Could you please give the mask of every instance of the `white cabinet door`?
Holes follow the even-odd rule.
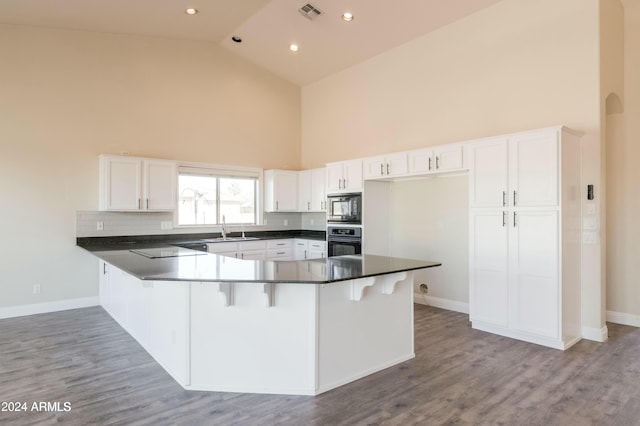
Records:
[[[385,156],[385,172],[388,177],[396,177],[403,176],[407,175],[408,171],[408,161],[406,152],[402,152],[400,153],[392,154]]]
[[[504,327],[508,326],[508,225],[507,211],[491,210],[493,211],[472,211],[470,217],[470,233],[471,237],[470,246],[470,319]]]
[[[267,170],[265,173],[265,211],[270,212],[290,212],[298,210],[297,194],[298,192],[298,174],[296,171],[282,170]]]
[[[107,312],[111,313],[111,289],[109,280],[110,272],[110,265],[103,261],[99,259],[99,298],[100,304]]]
[[[308,250],[307,255],[309,259],[326,258],[326,253],[327,248],[326,246],[326,242],[322,241],[308,240]]]
[[[326,177],[327,179],[326,184],[327,192],[338,192],[342,190],[343,172],[343,163],[331,163],[327,165],[326,170],[327,174]]]
[[[304,212],[311,211],[312,207],[312,178],[310,170],[306,170],[298,172],[298,211]]]
[[[408,171],[408,166],[407,153],[403,152],[401,153],[391,154],[384,156],[367,158],[362,161],[363,173],[363,177],[365,180],[372,179],[389,178],[407,175]]]
[[[434,171],[439,172],[446,172],[459,170],[463,170],[463,151],[461,145],[450,145],[448,146],[442,146],[434,148],[433,157],[434,155],[433,161]]]
[[[303,260],[308,258],[308,241],[303,239],[295,239],[294,244],[294,259],[297,260]]]
[[[145,204],[143,208],[150,211],[164,211],[176,209],[177,177],[177,171],[175,162],[159,160],[144,160],[144,192]]]
[[[311,211],[322,212],[326,211],[326,168],[320,168],[311,170]]]
[[[475,208],[495,207],[499,208],[509,205],[508,188],[508,174],[509,170],[508,155],[508,144],[506,139],[498,139],[494,141],[485,141],[475,144],[470,147],[471,154],[470,191],[470,207]]]
[[[386,165],[386,160],[384,156],[365,158],[362,163],[363,167],[363,178],[366,180],[371,179],[375,179],[384,178],[386,175],[385,167]]]
[[[142,198],[141,187],[142,165],[140,159],[119,156],[101,158],[101,169],[100,173],[101,187],[101,197],[100,210],[109,210],[126,211],[130,210],[137,211],[141,209],[142,205]]]
[[[511,205],[521,207],[557,206],[559,202],[558,195],[559,177],[558,136],[557,131],[547,132],[520,135],[511,139],[509,143],[510,171],[509,170]]]
[[[421,149],[408,152],[408,170],[409,174],[414,175],[418,175],[425,174],[429,173],[432,169],[433,165],[433,149]]]
[[[125,211],[170,211],[176,209],[177,175],[176,163],[171,161],[122,156],[101,155],[100,160],[100,210]]]
[[[336,163],[327,164],[327,192],[346,192],[362,190],[363,182],[363,163],[361,159],[356,160],[352,160]]]
[[[343,163],[344,189],[350,191],[357,190],[361,190],[363,186],[362,160],[351,160]]]
[[[302,212],[321,212],[326,211],[326,172],[324,167],[323,168],[308,170],[298,172],[298,210]]]
[[[559,338],[560,291],[559,286],[559,226],[558,211],[537,211],[515,210],[509,222],[511,247],[509,264],[510,276],[510,284],[511,328],[553,338]]]

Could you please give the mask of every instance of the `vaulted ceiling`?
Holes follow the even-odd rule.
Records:
[[[303,86],[377,55],[496,3],[501,0],[223,0],[0,0],[0,23],[172,38],[207,41],[218,44],[294,83]],[[322,13],[312,19],[305,16],[298,9],[309,3]],[[344,12],[352,13],[354,18],[350,23],[341,19]],[[190,7],[198,9],[197,15],[187,15],[184,10]],[[293,42],[300,47],[296,53],[288,48]],[[232,41],[232,37],[241,38],[241,43]]]

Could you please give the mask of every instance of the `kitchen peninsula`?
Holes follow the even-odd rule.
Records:
[[[100,261],[100,302],[107,312],[145,348],[181,386],[188,390],[316,395],[414,357],[413,308],[413,271],[441,265],[435,262],[366,255],[292,261],[245,260],[171,246],[156,245],[152,247],[101,250],[97,247],[88,248]]]

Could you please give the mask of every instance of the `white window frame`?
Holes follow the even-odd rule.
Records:
[[[203,163],[179,162],[177,165],[177,177],[178,181],[181,173],[186,173],[217,176],[220,177],[236,177],[257,178],[256,197],[256,224],[247,224],[246,227],[255,226],[262,226],[264,222],[263,205],[263,168],[257,168]],[[187,228],[207,230],[207,228],[212,228],[216,230],[221,226],[218,224],[179,224],[179,207],[178,205],[180,197],[178,184],[176,189],[177,194],[176,199],[176,203],[173,221],[175,228],[187,229]]]

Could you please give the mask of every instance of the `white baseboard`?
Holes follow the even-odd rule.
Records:
[[[636,315],[612,311],[607,311],[606,316],[606,321],[618,324],[627,325],[636,327],[640,327],[640,315]]]
[[[80,298],[34,304],[0,308],[0,319],[10,318],[31,315],[54,312],[95,306],[99,305],[99,297],[88,297],[86,298]]]
[[[582,337],[585,339],[594,341],[599,342],[605,342],[608,338],[608,329],[605,324],[605,326],[601,328],[593,327],[582,327]]]
[[[430,296],[420,293],[414,293],[414,303],[422,304],[439,308],[449,310],[466,314],[469,314],[469,304],[467,303],[457,301]]]

